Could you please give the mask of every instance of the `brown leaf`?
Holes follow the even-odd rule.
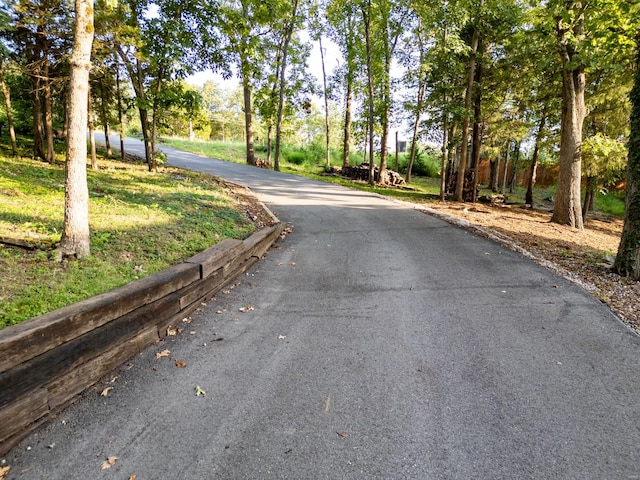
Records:
[[[176,360],[175,364],[177,368],[184,368],[186,367],[186,363],[178,360]]]
[[[178,333],[176,329],[170,326],[169,326],[166,331],[167,336],[174,336]]]
[[[9,473],[11,467],[9,466],[0,466],[0,480],[4,480],[6,478]]]
[[[130,480],[136,480],[137,476],[134,474],[130,476],[129,479]]]
[[[110,456],[112,457],[108,457],[107,460],[103,461],[101,465],[101,470],[105,470],[108,469],[113,466],[116,462],[118,458],[114,456]]]
[[[336,431],[336,434],[341,438],[346,438],[348,435],[342,432]]]
[[[159,359],[163,357],[168,357],[170,353],[170,350],[166,349],[162,351],[157,353],[156,354],[156,359]]]
[[[113,387],[107,387],[103,389],[100,395],[104,397],[108,396],[109,392],[115,388]]]

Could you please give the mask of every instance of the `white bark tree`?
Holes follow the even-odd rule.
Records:
[[[94,0],[75,0],[75,14],[76,20],[71,65],[69,104],[69,122],[68,126],[65,193],[64,222],[62,237],[58,251],[58,259],[86,257],[90,255],[90,245],[88,191],[86,174],[88,102],[89,88],[89,73],[91,65],[91,52],[94,34]]]

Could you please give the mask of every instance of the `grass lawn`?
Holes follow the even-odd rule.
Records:
[[[164,167],[159,173],[150,173],[145,165],[99,159],[100,169],[87,171],[90,199],[91,258],[60,263],[53,260],[52,247],[59,241],[62,229],[64,200],[64,165],[53,165],[24,158],[16,159],[0,155],[0,236],[10,243],[11,239],[26,240],[40,248],[27,249],[0,243],[0,329],[7,326],[112,289],[175,264],[211,246],[225,238],[247,238],[254,230],[254,225],[244,216],[244,210],[222,182],[208,175]]]

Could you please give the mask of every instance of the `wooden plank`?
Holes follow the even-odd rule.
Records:
[[[284,229],[284,224],[281,223],[274,226],[265,228],[245,240],[244,241],[246,252],[246,256],[254,256],[261,258],[276,240]]]
[[[235,239],[225,239],[212,247],[186,260],[189,263],[200,265],[201,277],[203,279],[214,273],[238,256],[242,254],[244,249],[243,241]]]
[[[0,374],[0,406],[14,401],[31,389],[47,385],[54,379],[109,351],[114,348],[127,350],[124,355],[128,358],[138,353],[136,341],[129,345],[130,339],[135,338],[146,329],[156,332],[158,317],[169,317],[180,312],[179,294],[175,293],[126,315],[69,342]],[[157,336],[152,341],[157,340]]]
[[[69,401],[128,360],[136,355],[146,347],[158,340],[156,325],[150,324],[143,330],[137,333],[134,337],[130,338],[124,343],[116,345],[90,360],[84,360],[73,368],[67,370],[62,374],[53,379],[48,386],[49,394],[49,405],[52,411],[67,405]]]
[[[0,438],[0,444],[14,436],[19,434],[45,415],[49,412],[47,388],[35,388],[18,400],[10,404],[0,407]]]
[[[197,283],[184,289],[181,293],[179,302],[181,310],[202,298],[209,292],[218,288],[225,282],[224,269],[221,267],[216,271]]]
[[[184,263],[175,266],[111,291],[54,311],[0,331],[0,351],[4,352],[0,358],[0,373],[23,362],[41,354],[145,305],[152,303],[199,280],[200,276],[200,267],[194,264]]]

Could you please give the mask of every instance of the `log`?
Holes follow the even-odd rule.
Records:
[[[111,291],[37,317],[7,329],[0,330],[0,348],[4,354],[0,358],[0,373],[10,368],[54,348],[128,313],[142,305],[147,305],[200,279],[200,266],[192,264],[183,263]]]

